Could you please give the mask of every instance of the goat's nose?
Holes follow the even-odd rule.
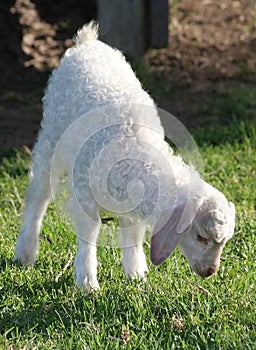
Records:
[[[212,266],[207,270],[207,274],[206,277],[209,277],[216,273],[218,269],[218,265],[217,264]]]

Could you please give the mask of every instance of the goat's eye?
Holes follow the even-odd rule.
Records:
[[[209,240],[205,238],[198,234],[197,237],[197,241],[198,241],[206,245],[208,244]]]

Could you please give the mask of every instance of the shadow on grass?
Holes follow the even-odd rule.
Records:
[[[6,285],[1,290],[1,295],[13,295],[13,299],[21,299],[17,301],[18,307],[15,311],[11,305],[6,304],[1,312],[0,321],[0,334],[7,334],[18,328],[20,334],[25,334],[33,329],[33,332],[47,335],[47,329],[52,326],[61,321],[62,326],[69,330],[71,326],[72,320],[76,319],[81,322],[84,321],[77,315],[82,314],[83,304],[93,296],[84,296],[81,291],[77,289],[77,296],[73,297],[71,304],[69,298],[63,299],[65,295],[65,286],[72,284],[67,276],[62,276],[60,281],[49,280],[39,284],[35,282],[30,285],[27,280],[17,285],[14,279],[12,286]],[[7,267],[18,272],[24,270],[24,266],[20,263],[7,258],[0,258],[0,268],[3,272]],[[41,297],[44,290],[45,296]],[[44,299],[46,300],[43,302],[39,300]]]
[[[53,331],[61,332],[65,332],[65,337],[72,337],[74,325],[79,330],[84,332],[91,337],[100,332],[104,332],[103,336],[109,340],[111,337],[108,332],[109,324],[105,329],[103,325],[106,320],[111,326],[111,333],[121,334],[123,324],[127,318],[129,313],[137,313],[138,292],[145,294],[143,298],[143,303],[142,308],[149,307],[148,314],[149,318],[153,316],[161,325],[168,316],[169,311],[158,300],[157,290],[151,287],[143,281],[128,281],[125,277],[121,278],[121,283],[115,284],[109,288],[109,281],[106,285],[108,290],[104,290],[104,283],[102,283],[102,289],[100,293],[92,293],[85,295],[75,285],[74,279],[67,274],[62,276],[59,281],[49,280],[41,283],[30,281],[24,275],[24,282],[17,285],[14,279],[12,284],[4,285],[1,291],[1,295],[13,295],[13,300],[2,306],[0,321],[0,334],[17,339],[17,333],[19,338],[30,337],[29,333],[33,331],[33,337],[48,338]],[[10,259],[0,258],[0,269],[4,271],[11,270],[15,270],[17,274],[24,271],[24,267],[18,262],[14,262]],[[19,305],[15,311],[13,305]],[[74,284],[74,289],[69,289]],[[114,341],[120,341],[119,337]],[[119,322],[121,318],[124,322]]]
[[[207,101],[199,107],[194,110],[192,114],[197,114],[205,116],[203,127],[194,133],[194,137],[199,145],[219,145],[228,143],[232,145],[238,143],[246,142],[249,139],[255,139],[256,135],[256,89],[252,88],[242,89],[231,90],[220,95],[209,97]]]

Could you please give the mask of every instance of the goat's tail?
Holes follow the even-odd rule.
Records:
[[[85,25],[79,30],[78,31],[74,38],[74,43],[75,41],[76,45],[81,45],[86,44],[91,41],[97,40],[98,38],[98,23],[93,20],[92,21]]]

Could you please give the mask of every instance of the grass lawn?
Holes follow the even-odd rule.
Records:
[[[194,136],[199,147],[205,166],[205,179],[222,191],[235,203],[237,211],[237,221],[235,237],[225,246],[218,274],[209,279],[202,279],[192,272],[178,250],[159,268],[151,266],[146,284],[140,281],[127,281],[121,269],[119,249],[98,247],[100,294],[85,296],[74,284],[72,263],[64,272],[64,265],[75,256],[76,250],[76,240],[74,232],[69,225],[56,211],[54,205],[49,208],[41,234],[41,250],[35,267],[26,268],[13,261],[15,243],[20,226],[20,217],[30,161],[28,156],[20,152],[11,154],[0,162],[0,349],[155,349],[256,349],[256,226],[255,222],[256,184],[256,89],[234,90],[207,100],[200,111],[191,111],[195,113],[201,113],[209,117],[209,127],[199,130]],[[103,231],[108,232],[116,231],[116,223],[111,221],[103,224]],[[149,251],[149,245],[145,242],[145,251]],[[226,120],[221,126],[219,120]]]

